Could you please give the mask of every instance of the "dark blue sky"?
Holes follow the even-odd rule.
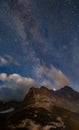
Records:
[[[53,86],[57,87],[55,88],[63,87],[63,85],[69,85],[73,87],[74,89],[79,91],[79,1],[77,0],[33,0],[35,1],[29,0],[1,0],[0,3],[0,73],[14,74],[13,73],[19,74],[25,77],[30,77],[34,79],[38,82],[42,84],[46,84],[46,81]],[[61,82],[61,78],[62,79],[64,83]]]

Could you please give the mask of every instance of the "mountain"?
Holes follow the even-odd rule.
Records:
[[[68,98],[66,99],[73,101],[71,100],[76,101],[78,100],[79,102],[79,93],[75,91],[70,87],[68,86],[64,86],[66,87],[59,89],[61,90],[56,91],[56,94],[63,98]]]
[[[2,107],[0,104],[0,126],[1,130],[38,130],[42,129],[40,130],[79,130],[79,93],[74,91],[73,89],[67,86],[56,91],[50,90],[47,88],[43,86],[40,88],[38,88],[32,87],[26,95],[23,101],[20,102],[12,101],[5,103],[2,104]]]
[[[25,104],[29,105],[30,104],[32,106],[46,108],[44,109],[50,110],[54,105],[59,107],[63,107],[63,108],[73,112],[79,112],[79,93],[75,91],[71,88],[67,86],[65,86],[64,88],[60,88],[62,89],[56,91],[50,90],[49,89],[44,87],[43,85],[41,88],[36,88],[32,87],[29,91],[30,92],[26,95],[24,100]]]

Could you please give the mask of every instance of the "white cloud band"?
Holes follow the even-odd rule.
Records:
[[[35,86],[37,85],[36,81],[33,79],[29,77],[30,78],[24,77],[20,76],[22,75],[16,74],[12,74],[8,75],[5,73],[1,73],[0,75],[0,79],[3,83],[4,84],[0,86],[0,100],[22,100],[27,92],[28,92],[30,87]]]

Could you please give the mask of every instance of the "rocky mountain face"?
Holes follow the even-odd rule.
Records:
[[[46,88],[43,86],[40,88],[36,88],[32,87],[29,91],[29,92],[26,96],[24,100],[25,103],[29,102],[27,103],[36,107],[41,107],[46,109],[49,110],[54,106],[62,107],[70,111],[75,112],[79,112],[79,93],[75,91],[71,88],[67,86],[65,86],[65,87],[61,89],[56,91],[50,90]],[[28,99],[30,100],[27,100]]]
[[[16,102],[12,101],[7,103],[5,103],[1,101],[0,106],[0,126],[1,130],[19,130],[23,129],[28,130],[65,130],[79,130],[79,93],[74,91],[74,90],[67,86],[61,89],[56,91],[50,90],[47,88],[43,86],[40,88],[38,88],[32,87],[26,95],[23,101],[21,102]]]

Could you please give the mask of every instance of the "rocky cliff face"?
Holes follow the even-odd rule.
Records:
[[[75,92],[74,90],[67,86],[61,89],[56,91],[50,90],[47,88],[43,86],[40,88],[38,88],[32,87],[26,95],[23,101],[21,102],[11,102],[5,103],[1,101],[0,110],[0,117],[1,121],[0,123],[1,129],[1,130],[4,129],[4,125],[5,126],[5,130],[16,130],[20,129],[31,130],[55,130],[79,130],[79,93]],[[13,111],[8,111],[11,110],[11,107]],[[3,122],[3,125],[1,125],[2,124]]]
[[[32,87],[29,91],[29,92],[26,96],[24,100],[24,102],[28,102],[28,104],[30,104],[36,107],[41,107],[46,109],[49,110],[55,105],[55,106],[62,107],[73,112],[79,112],[79,93],[74,91],[73,89],[67,86],[65,86],[65,87],[61,89],[56,91],[50,90],[46,88],[43,86],[40,88],[36,88]],[[29,100],[26,99],[30,98],[29,99]]]

